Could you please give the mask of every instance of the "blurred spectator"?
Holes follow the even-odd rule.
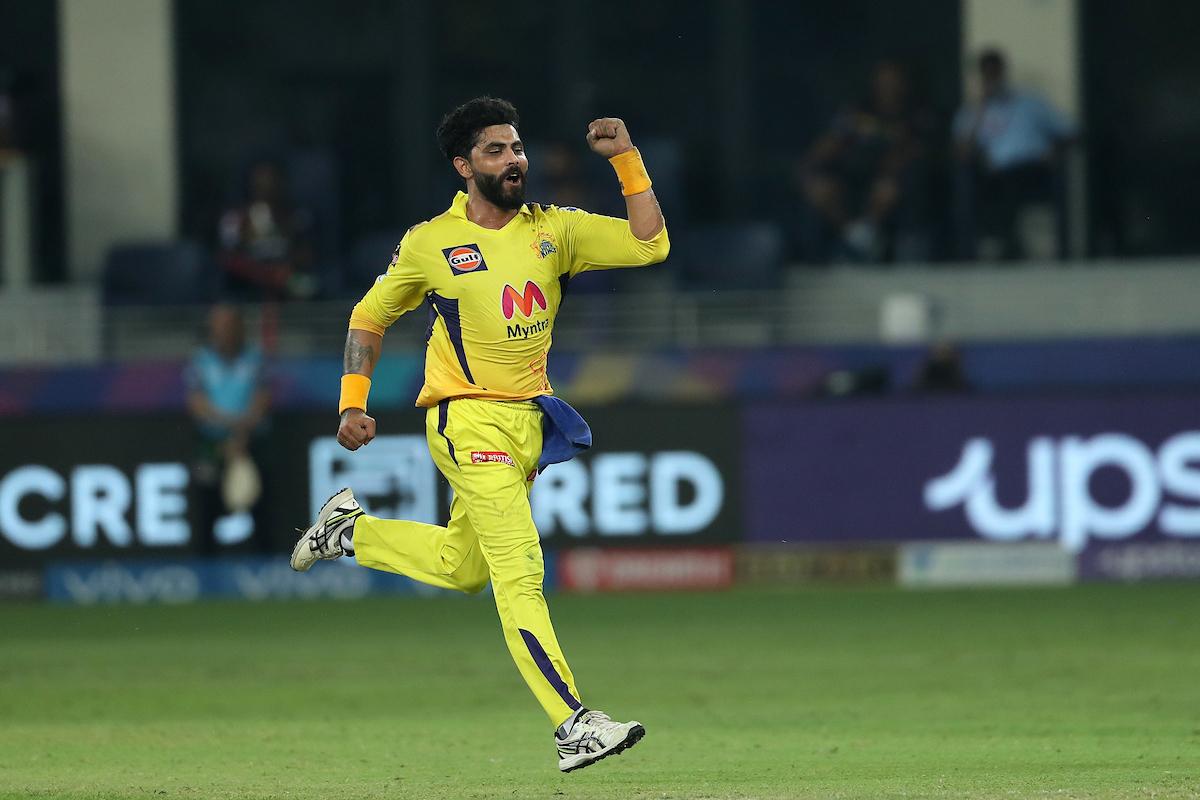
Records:
[[[572,147],[562,142],[551,142],[533,152],[534,168],[530,170],[530,196],[536,201],[564,207],[575,207],[590,211],[596,211],[596,198],[587,181],[578,153],[579,146]]]
[[[915,388],[917,392],[933,394],[967,393],[970,389],[963,367],[961,353],[951,342],[940,342],[932,347],[925,360],[917,377]]]
[[[803,195],[812,214],[805,237],[809,256],[818,260],[850,260],[854,261],[913,260],[928,258],[930,240],[927,197],[929,185],[928,153],[934,128],[930,114],[914,105],[908,71],[897,61],[882,61],[875,67],[867,100],[840,112],[822,137],[810,149],[801,165],[800,180]]]
[[[316,293],[317,283],[312,271],[314,258],[313,248],[309,240],[312,216],[307,210],[295,207],[288,194],[285,177],[279,165],[269,161],[259,161],[250,170],[246,202],[222,214],[219,226],[220,263],[225,272],[229,291],[238,296],[259,299],[306,298]]]
[[[887,394],[891,385],[890,372],[885,366],[875,365],[856,369],[845,369],[833,371],[827,375],[816,393],[817,396],[833,398],[842,397],[875,396]]]
[[[986,257],[1019,258],[1027,255],[1019,231],[1019,216],[1024,209],[1034,205],[1055,207],[1055,170],[1060,148],[1074,137],[1074,127],[1058,110],[1034,93],[1009,86],[1006,59],[1000,50],[988,49],[979,56],[979,100],[967,103],[958,111],[953,124],[956,152],[962,167],[958,182],[959,190],[960,240],[964,241],[965,256],[974,256],[978,239]]]
[[[255,453],[257,436],[264,431],[270,400],[263,356],[257,349],[246,344],[244,320],[239,310],[231,305],[218,305],[211,309],[208,320],[208,343],[195,353],[186,371],[187,408],[196,426],[198,448],[193,471],[194,505],[198,546],[210,552],[220,542],[242,541],[256,531],[261,539],[267,530],[261,518],[265,506],[259,492],[246,492],[258,479]],[[254,511],[252,519],[246,512]]]
[[[550,142],[532,149],[531,159],[532,165],[529,175],[529,195],[534,201],[564,207],[573,207],[596,213],[605,211],[580,158],[580,152],[588,152],[577,144],[571,145],[560,141]],[[619,278],[616,270],[586,272],[571,281],[571,293],[603,294],[613,292]]]

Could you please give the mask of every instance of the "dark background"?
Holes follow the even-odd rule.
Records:
[[[466,98],[494,90],[518,104],[537,169],[537,143],[562,139],[583,146],[580,133],[595,114],[621,114],[639,139],[674,139],[683,150],[687,219],[698,222],[778,213],[790,160],[800,155],[841,104],[860,95],[872,64],[887,56],[909,62],[927,107],[946,124],[960,100],[960,9],[957,0],[885,3],[868,0],[812,0],[803,3],[663,2],[610,1],[600,9],[580,1],[502,6],[474,0],[430,4],[384,0],[262,0],[252,3],[175,0],[182,184],[181,229],[185,235],[211,240],[218,211],[240,193],[243,170],[257,157],[329,152],[335,156],[342,219],[333,232],[342,246],[373,230],[402,228],[443,208],[454,183],[438,157],[432,133],[440,114]],[[1170,255],[1200,252],[1200,202],[1186,177],[1200,168],[1195,142],[1200,134],[1200,5],[1187,0],[1088,2],[1082,8],[1085,143],[1089,160],[1090,246],[1093,255]],[[41,170],[41,279],[62,279],[63,208],[56,3],[0,0],[0,63],[11,68],[24,123],[20,135]]]
[[[35,211],[39,218],[39,240],[35,244],[41,257],[38,267],[43,280],[62,280],[66,273],[64,262],[64,241],[63,177],[59,72],[58,21],[57,2],[24,2],[20,0],[0,0],[0,71],[10,70],[13,94],[20,126],[17,132],[19,144],[31,151],[36,162],[38,195]]]

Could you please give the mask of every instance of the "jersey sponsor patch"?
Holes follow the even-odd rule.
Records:
[[[515,463],[508,453],[500,451],[471,451],[471,464],[494,463],[502,463],[515,467]]]
[[[487,266],[478,245],[473,243],[443,249],[442,251],[453,274],[462,275],[477,272],[487,271]]]
[[[519,313],[528,320],[535,312],[535,308],[543,311],[547,310],[548,305],[546,297],[541,288],[534,281],[527,281],[523,291],[519,292],[512,286],[507,284],[503,287],[501,295],[501,309],[505,320],[512,320],[515,314]]]

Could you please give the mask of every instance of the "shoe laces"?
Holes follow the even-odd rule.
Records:
[[[615,722],[605,713],[601,711],[590,710],[580,717],[579,721],[594,728],[603,730],[618,726],[620,724]]]
[[[340,533],[335,534],[333,530],[334,526],[325,525],[321,530],[314,533],[308,542],[309,550],[318,556],[327,558],[336,555],[340,545]],[[306,533],[297,527],[297,532]]]

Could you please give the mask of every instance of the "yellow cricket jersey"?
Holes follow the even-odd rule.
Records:
[[[665,260],[670,246],[665,228],[647,242],[632,235],[627,221],[573,209],[528,203],[499,231],[473,224],[466,216],[467,195],[459,191],[448,211],[407,231],[385,274],[381,275],[353,311],[349,327],[381,333],[401,315],[428,302],[431,320],[427,341],[425,382],[415,405],[429,408],[445,398],[467,397],[506,400],[524,400],[553,393],[546,372],[554,322],[568,280],[582,271],[654,264]]]

